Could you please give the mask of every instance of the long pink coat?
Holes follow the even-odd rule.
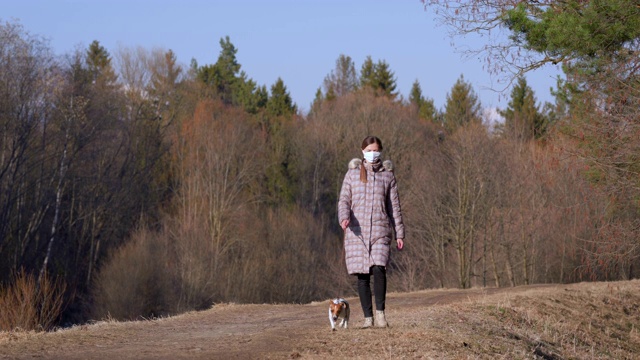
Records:
[[[338,205],[338,216],[340,224],[344,220],[349,219],[350,223],[346,230],[345,239],[345,255],[348,274],[368,273],[371,266],[376,265],[387,266],[389,261],[390,247],[394,229],[396,237],[404,239],[405,235],[396,180],[390,162],[371,164],[358,159],[352,159],[342,185]],[[368,183],[362,183],[360,179],[360,166],[366,166]]]

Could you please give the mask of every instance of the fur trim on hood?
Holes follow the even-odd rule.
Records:
[[[354,169],[358,168],[361,164],[362,160],[358,158],[353,158],[349,163],[349,169]],[[392,172],[394,168],[393,165],[392,161],[388,160],[384,160],[382,164],[386,171],[390,171]]]

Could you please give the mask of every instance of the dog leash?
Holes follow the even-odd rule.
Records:
[[[346,228],[343,230],[344,232],[343,236],[342,253],[340,258],[345,262],[345,268],[346,266],[346,240],[347,228]],[[340,298],[340,291],[338,288],[336,291],[336,298]],[[338,283],[340,282],[335,282]]]

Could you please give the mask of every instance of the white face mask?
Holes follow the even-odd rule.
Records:
[[[380,158],[381,153],[379,152],[372,151],[366,152],[363,151],[363,154],[366,161],[370,163],[375,162]]]

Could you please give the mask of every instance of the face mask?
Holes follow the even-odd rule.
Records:
[[[380,154],[382,153],[373,151],[365,152],[363,150],[363,154],[366,161],[370,163],[375,162],[380,158]]]

